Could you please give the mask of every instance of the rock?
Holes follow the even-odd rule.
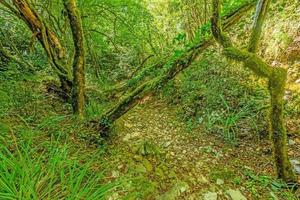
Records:
[[[133,132],[135,133],[130,133],[125,135],[122,140],[125,142],[129,141],[130,140],[139,136],[141,134],[137,132]]]
[[[138,164],[137,166],[136,164],[135,170],[140,173],[146,173],[147,171],[146,167],[142,164]]]
[[[300,161],[298,160],[292,159],[294,160],[290,160],[290,162],[292,165],[294,169],[296,174],[300,175]]]
[[[228,189],[230,190],[228,190],[224,193],[228,196],[229,200],[247,200],[247,198],[238,190]]]
[[[218,198],[218,194],[215,192],[208,192],[203,195],[203,200],[217,200]]]
[[[118,178],[120,173],[118,172],[120,171],[112,171],[112,177],[114,178]]]
[[[297,143],[291,139],[289,139],[288,142],[289,145],[295,145]]]
[[[133,148],[134,152],[138,154],[143,156],[152,155],[158,155],[160,152],[159,148],[152,142],[151,141],[143,140],[142,141],[138,141],[134,146]]]
[[[128,128],[132,128],[134,126],[128,122],[125,122],[124,126]]]
[[[151,162],[146,159],[145,158],[142,162],[147,171],[150,172],[153,170],[153,167],[151,163],[149,163]]]
[[[224,180],[220,179],[217,179],[216,183],[219,185],[223,185],[224,184]]]
[[[198,179],[199,183],[200,183],[204,184],[209,183],[209,182],[206,177],[205,177],[202,175],[200,175]]]
[[[180,181],[176,183],[172,188],[172,189],[157,198],[159,200],[174,200],[178,199],[178,198],[181,194],[185,192],[189,189],[189,185],[185,182]]]
[[[166,148],[171,145],[172,142],[171,141],[167,141],[163,146],[165,148]]]

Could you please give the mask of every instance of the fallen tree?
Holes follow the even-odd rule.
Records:
[[[269,87],[268,87],[271,98],[271,106],[269,124],[270,122],[270,134],[273,144],[274,159],[278,177],[289,183],[297,183],[297,180],[292,168],[291,164],[289,161],[287,151],[287,138],[286,129],[284,123],[284,96],[287,77],[287,70],[279,67],[272,67],[261,58],[255,54],[262,31],[262,26],[266,16],[268,6],[270,2],[269,0],[259,0],[257,7],[253,30],[251,36],[250,43],[247,51],[236,48],[230,38],[223,32],[223,28],[220,20],[221,6],[219,0],[213,0],[212,33],[217,41],[224,49],[224,54],[231,59],[238,61],[243,62],[245,67],[251,70],[258,76],[268,80]]]
[[[203,51],[214,43],[213,35],[209,34],[208,35],[195,42],[189,47],[185,50],[175,51],[174,55],[169,58],[167,62],[163,64],[163,66],[160,71],[156,77],[147,81],[143,83],[139,83],[140,74],[135,77],[138,83],[138,86],[130,92],[121,97],[119,101],[113,106],[103,113],[100,119],[92,121],[96,126],[102,136],[107,136],[112,125],[115,121],[125,114],[125,113],[138,104],[138,102],[146,96],[153,92],[158,88],[164,85],[182,71],[191,65],[191,63],[197,59]],[[237,23],[245,14],[255,6],[256,0],[251,0],[227,15],[223,17],[223,21],[222,24],[225,30]],[[141,71],[144,73],[152,68]]]

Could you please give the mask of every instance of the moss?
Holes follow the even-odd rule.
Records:
[[[244,66],[250,69],[258,76],[269,79],[269,90],[271,98],[270,132],[273,143],[274,155],[274,159],[278,177],[283,179],[284,181],[296,183],[296,179],[290,163],[289,162],[287,152],[287,137],[284,122],[283,110],[284,100],[283,100],[287,76],[287,70],[280,68],[273,68],[256,55],[248,51],[241,50],[233,46],[228,36],[225,35],[222,31],[222,27],[220,21],[220,17],[221,5],[219,0],[213,0],[212,32],[217,41],[223,46],[225,55],[230,58],[244,63]],[[258,25],[254,27],[253,36],[254,43],[249,46],[254,51],[256,47],[261,30],[255,30],[256,28],[261,29],[263,22],[261,18]],[[260,14],[266,15],[266,10],[262,9],[259,9]],[[259,4],[267,1],[261,0]]]
[[[51,65],[61,80],[65,81],[61,83],[62,89],[66,89],[65,93],[69,94],[68,87],[63,87],[68,83],[72,88],[72,81],[72,77],[70,67],[67,62],[67,56],[64,49],[59,40],[57,36],[47,25],[38,14],[34,8],[25,0],[14,0],[13,3],[18,11],[19,12],[14,12],[17,16],[25,22],[33,34],[33,36],[37,38],[43,47],[46,53]]]
[[[85,107],[85,68],[84,70],[85,64],[85,55],[84,44],[83,39],[84,41],[84,36],[81,19],[78,12],[75,0],[65,0],[64,3],[65,8],[68,14],[70,25],[72,31],[75,50],[74,58],[73,63],[73,78],[72,99],[72,103],[73,111],[80,119],[84,119]]]
[[[271,101],[270,124],[270,136],[273,142],[274,156],[278,176],[288,182],[295,182],[296,178],[295,175],[291,169],[292,168],[288,158],[287,151],[287,135],[286,131],[283,110],[284,112],[284,101],[283,97],[284,97],[285,88],[287,77],[287,70],[280,68],[274,68],[272,76],[269,81],[269,89],[271,97]]]

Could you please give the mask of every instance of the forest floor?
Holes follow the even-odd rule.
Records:
[[[29,160],[24,164],[24,174],[29,169],[31,174],[38,165],[47,165],[49,148],[58,148],[63,152],[66,145],[68,150],[67,157],[58,159],[68,159],[68,162],[89,163],[92,174],[104,174],[101,183],[97,182],[93,187],[98,187],[110,183],[115,183],[116,187],[108,194],[108,200],[126,199],[131,200],[141,199],[176,200],[221,200],[225,199],[242,200],[266,200],[270,199],[295,200],[299,199],[299,194],[284,189],[284,184],[274,177],[271,146],[267,137],[261,138],[252,134],[244,134],[232,142],[225,141],[220,134],[206,133],[204,126],[189,130],[183,120],[179,118],[176,106],[167,104],[164,100],[154,97],[147,98],[117,121],[111,137],[100,144],[91,144],[86,138],[98,133],[84,123],[78,122],[72,118],[69,105],[59,101],[56,96],[45,94],[44,85],[38,87],[28,82],[25,84],[21,83],[14,86],[10,85],[6,97],[2,95],[1,108],[6,111],[0,115],[0,134],[9,151],[15,152],[16,142],[20,146],[30,147],[32,152],[24,157]],[[289,139],[289,153],[292,159],[300,159],[300,139],[299,135]],[[65,165],[61,164],[57,169]],[[34,179],[28,179],[29,182]],[[8,129],[4,127],[12,127]]]
[[[188,131],[185,124],[176,116],[176,107],[172,107],[161,101],[150,100],[138,106],[124,116],[118,121],[115,132],[117,133],[107,148],[113,150],[112,155],[118,155],[117,159],[113,156],[106,158],[116,166],[112,172],[111,176],[125,176],[129,174],[134,177],[140,178],[128,199],[136,199],[139,192],[141,199],[159,199],[163,200],[182,199],[203,199],[207,200],[214,199],[228,199],[232,194],[232,199],[243,199],[243,196],[249,199],[291,199],[295,198],[287,191],[281,189],[282,185],[279,181],[274,179],[271,145],[266,138],[260,138],[256,136],[245,135],[236,142],[231,144],[218,135],[203,133],[201,127],[192,131]],[[300,136],[289,141],[295,141],[290,147],[290,156],[299,158],[300,148]],[[114,197],[110,199],[118,199],[118,195]]]

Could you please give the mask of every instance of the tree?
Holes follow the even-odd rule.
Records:
[[[269,90],[271,98],[270,125],[270,133],[273,143],[274,157],[276,169],[278,177],[289,183],[296,183],[296,178],[288,158],[287,149],[287,136],[284,122],[283,109],[284,101],[283,99],[287,77],[287,70],[279,67],[278,68],[272,67],[254,53],[256,51],[262,28],[263,22],[265,18],[269,2],[269,0],[259,0],[257,7],[255,21],[248,51],[242,50],[234,46],[228,35],[224,34],[222,25],[220,19],[221,6],[219,0],[213,0],[213,14],[211,22],[213,35],[217,41],[224,49],[224,53],[227,57],[244,63],[244,65],[260,77],[268,79],[269,85]]]
[[[57,72],[61,84],[61,88],[67,97],[70,95],[72,87],[72,76],[70,67],[68,63],[68,56],[65,49],[61,43],[57,35],[43,20],[36,11],[30,4],[27,0],[12,0],[13,6],[8,3],[4,0],[0,0],[0,3],[6,7],[20,19],[23,20],[31,31],[34,37],[38,39],[45,51],[53,69]]]
[[[85,74],[84,70],[85,60],[84,39],[84,35],[81,21],[80,16],[78,12],[75,0],[64,0],[64,6],[68,14],[70,25],[72,31],[75,50],[74,58],[73,63],[73,77],[72,100],[73,110],[81,119],[84,117],[85,97]]]

